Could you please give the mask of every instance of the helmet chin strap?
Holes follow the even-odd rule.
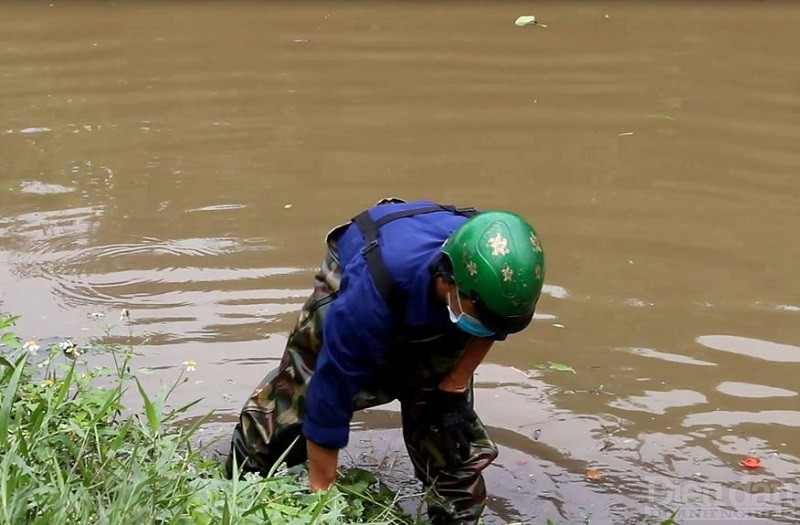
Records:
[[[458,291],[455,285],[451,283],[447,291],[446,296],[446,300],[449,311],[453,314],[455,313],[452,308],[452,304],[451,297],[453,289],[458,297]],[[459,310],[458,314],[460,315],[463,311],[463,309],[457,296],[458,307],[459,305]],[[453,322],[457,322],[455,320],[451,319]],[[455,315],[451,315],[452,318]]]

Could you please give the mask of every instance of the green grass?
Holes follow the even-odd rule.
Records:
[[[275,524],[414,523],[395,506],[396,496],[369,473],[355,469],[346,472],[332,489],[311,494],[302,475],[285,472],[265,479],[250,475],[234,480],[224,479],[219,465],[193,446],[191,437],[207,418],[201,418],[189,428],[178,424],[180,417],[195,403],[170,408],[168,398],[181,381],[185,371],[180,373],[171,387],[150,396],[129,369],[134,349],[111,346],[84,348],[65,343],[38,350],[36,343],[24,343],[13,331],[14,317],[0,316],[0,339],[3,349],[0,365],[0,524],[114,524],[121,523],[198,524],[269,523]],[[113,368],[90,367],[81,357],[86,352],[110,352],[114,363]],[[143,413],[132,413],[121,404],[125,392],[139,393]]]

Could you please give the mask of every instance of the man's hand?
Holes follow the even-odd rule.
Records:
[[[325,447],[317,444],[307,439],[306,441],[309,471],[309,486],[312,491],[325,490],[329,488],[335,480],[338,462],[338,456],[339,450]]]
[[[443,451],[448,465],[454,465],[464,461],[469,458],[471,450],[471,443],[475,436],[472,425],[478,418],[476,414],[470,405],[467,392],[450,392],[439,389],[433,389],[425,392],[419,402],[420,424],[426,426],[430,431],[439,433],[444,447]]]

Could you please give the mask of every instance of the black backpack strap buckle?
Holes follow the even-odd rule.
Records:
[[[366,256],[367,255],[374,250],[379,248],[378,240],[374,239],[366,244],[361,250],[362,255]]]

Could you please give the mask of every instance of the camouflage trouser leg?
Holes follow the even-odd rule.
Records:
[[[436,525],[476,523],[485,506],[486,490],[481,472],[497,457],[497,448],[481,422],[475,421],[473,431],[478,438],[473,441],[469,459],[457,465],[446,465],[443,452],[444,443],[438,434],[421,426],[417,406],[422,387],[435,385],[444,372],[452,367],[463,352],[463,339],[459,335],[427,343],[404,343],[396,354],[404,358],[402,364],[392,363],[357,395],[354,405],[357,410],[386,403],[396,398],[401,400],[404,438],[417,477],[430,492],[429,514]],[[266,474],[295,439],[300,438],[284,459],[289,466],[306,461],[306,446],[301,433],[305,394],[321,345],[325,313],[338,290],[340,273],[335,244],[329,243],[330,251],[315,279],[314,291],[304,305],[297,323],[289,338],[278,368],[269,373],[255,389],[241,411],[239,424],[234,429],[227,469],[229,477],[234,456],[241,470]],[[464,335],[454,328],[453,333]]]
[[[479,418],[472,425],[474,438],[471,444],[469,458],[457,465],[447,465],[443,441],[438,433],[419,424],[420,418],[417,402],[419,398],[417,394],[402,402],[403,433],[408,452],[417,477],[427,490],[428,510],[432,522],[436,525],[475,524],[485,508],[486,488],[481,472],[498,456],[497,447]],[[472,387],[469,388],[470,402],[472,402]]]
[[[270,372],[254,390],[242,409],[239,422],[234,430],[226,468],[229,478],[234,457],[242,472],[257,472],[265,475],[296,438],[300,438],[284,459],[289,466],[306,461],[306,445],[301,433],[305,393],[312,374],[321,344],[324,315],[339,286],[339,267],[337,254],[332,250],[315,276],[314,290],[304,305],[298,320],[288,339],[286,347],[278,368]]]

